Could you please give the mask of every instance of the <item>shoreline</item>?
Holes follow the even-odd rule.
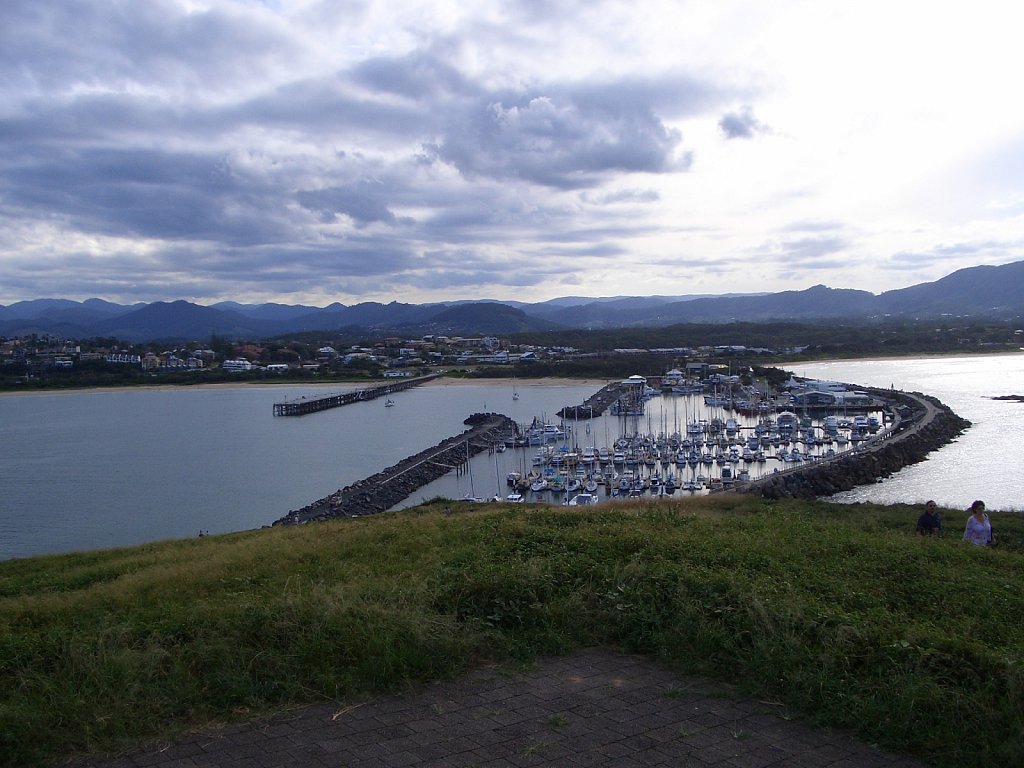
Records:
[[[877,355],[861,357],[834,357],[816,358],[780,363],[769,367],[787,368],[785,367],[809,364],[855,362],[883,362],[895,360],[927,360],[931,359],[942,360],[954,358],[967,358],[1024,355],[1024,347],[1017,350],[1012,350],[985,352],[958,352],[881,356]]]
[[[304,387],[327,388],[335,387],[341,390],[365,388],[381,385],[382,381],[361,380],[329,382],[300,382],[263,380],[259,381],[219,382],[191,384],[148,384],[68,388],[37,389],[20,391],[14,390],[0,390],[0,397],[37,396],[92,393],[119,393],[135,391],[150,391],[193,389],[226,389]],[[523,378],[514,377],[490,378],[441,377],[421,385],[429,387],[478,385],[511,387],[598,385],[603,386],[618,379],[614,377],[589,377],[581,378],[559,377]],[[919,360],[1024,355],[1024,348],[1015,351],[938,353],[885,356],[812,358],[775,363],[768,366],[788,370],[803,365],[860,362],[883,362],[895,360]]]
[[[326,382],[322,383],[302,382],[221,382],[198,384],[166,384],[44,389],[20,391],[1,390],[0,397],[63,395],[164,391],[190,389],[245,389],[297,387],[304,387],[346,390],[380,386],[382,382],[376,381]],[[548,377],[532,379],[490,378],[473,379],[442,377],[420,385],[424,387],[477,385],[510,387],[565,386],[596,384],[605,384],[615,379]]]

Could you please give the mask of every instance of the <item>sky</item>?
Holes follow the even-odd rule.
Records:
[[[685,295],[801,290],[817,284],[878,292],[942,278],[960,268],[1024,260],[1023,4],[999,1],[616,1],[282,0],[4,0],[0,5],[0,305],[38,298],[308,304],[489,299],[537,302],[562,296]]]

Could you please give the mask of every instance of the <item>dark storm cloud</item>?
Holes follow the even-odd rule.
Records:
[[[759,133],[763,133],[768,130],[753,114],[751,107],[745,105],[740,110],[726,113],[719,121],[719,126],[724,133],[727,139],[750,139]]]

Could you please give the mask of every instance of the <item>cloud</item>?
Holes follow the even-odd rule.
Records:
[[[870,240],[871,262],[890,270],[928,260],[951,267],[1020,256],[1023,224],[1019,216],[1020,110],[1012,99],[944,111],[960,131],[943,144],[941,126],[915,121],[933,113],[935,86],[895,90],[881,102],[892,59],[854,70],[855,57],[834,57],[794,22],[811,12],[817,28],[841,33],[832,10],[744,12],[742,24],[728,7],[676,4],[645,16],[621,0],[461,5],[409,0],[398,9],[375,0],[288,3],[241,0],[150,0],[146,2],[5,0],[0,13],[0,279],[9,300],[57,291],[70,297],[102,296],[111,300],[285,296],[439,300],[442,292],[537,286],[542,299],[570,280],[592,281],[596,293],[614,292],[631,266],[636,290],[675,279],[713,293],[712,281],[727,282],[726,290],[763,289],[841,264],[840,274],[868,283],[879,271],[859,269],[858,243]],[[932,174],[912,216],[900,191],[909,187],[906,136],[924,137],[916,151]],[[786,130],[786,142],[747,141],[741,153],[731,140],[779,134],[758,117],[763,112]],[[970,73],[962,59],[920,59],[923,67]],[[806,64],[812,54],[838,86],[824,90]],[[978,190],[970,213],[947,189]],[[954,165],[957,174],[943,172],[932,143]],[[986,77],[1009,78],[1010,67],[986,67]],[[771,59],[748,55],[772,47]],[[863,82],[861,92],[838,87]]]
[[[333,221],[338,214],[346,215],[360,226],[376,222],[394,224],[400,221],[387,206],[385,190],[381,184],[366,180],[362,180],[348,187],[333,187],[310,191],[299,191],[296,196],[301,205],[320,214],[322,221]],[[401,218],[401,223],[409,225],[414,223],[410,217]]]
[[[59,219],[75,230],[111,236],[134,236],[165,240],[211,240],[233,245],[253,245],[282,238],[287,231],[272,200],[275,191],[259,178],[233,166],[224,156],[142,149],[69,148],[53,153],[39,150],[7,166],[0,182],[0,199],[9,213]]]
[[[72,0],[43,6],[30,0],[5,0],[0,27],[0,65],[8,76],[6,83],[49,91],[112,92],[129,90],[179,92],[198,87],[207,93],[219,86],[244,85],[268,76],[302,55],[301,39],[289,33],[272,13],[231,3],[218,3],[206,8],[193,8],[173,0],[152,0],[142,3],[117,3]]]
[[[745,105],[737,111],[728,112],[721,117],[718,124],[727,139],[751,139],[757,134],[769,132],[768,127],[761,123],[754,115],[751,107]]]
[[[627,113],[620,108],[610,109],[601,99],[575,98],[571,91],[549,96],[539,93],[491,95],[451,119],[445,127],[445,136],[436,149],[440,159],[455,166],[467,178],[483,177],[521,181],[559,189],[580,189],[594,187],[618,173],[664,173],[686,171],[692,160],[690,152],[680,152],[682,137],[678,129],[667,127],[650,109]]]
[[[595,204],[602,205],[611,205],[635,203],[644,204],[656,202],[661,199],[661,195],[656,189],[622,189],[591,197],[584,195],[584,200],[592,200]]]
[[[850,257],[837,258],[837,255],[849,250],[853,244],[851,240],[840,236],[811,236],[788,240],[772,240],[765,243],[755,250],[754,260],[762,265],[766,259],[783,269],[786,275],[798,274],[789,268],[794,265],[799,265],[800,270],[827,270],[851,266]]]
[[[901,251],[894,254],[882,265],[887,268],[897,270],[916,270],[930,267],[938,263],[946,262],[963,263],[985,263],[996,264],[1007,263],[1018,258],[1013,254],[1019,254],[1024,246],[1024,241],[1009,241],[986,240],[973,242],[941,243],[922,251]]]

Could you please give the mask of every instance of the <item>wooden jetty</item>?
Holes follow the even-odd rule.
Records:
[[[442,374],[431,374],[426,376],[404,379],[380,386],[355,390],[349,392],[280,402],[273,405],[273,416],[299,416],[330,409],[353,403],[371,400],[410,388],[437,378]]]

